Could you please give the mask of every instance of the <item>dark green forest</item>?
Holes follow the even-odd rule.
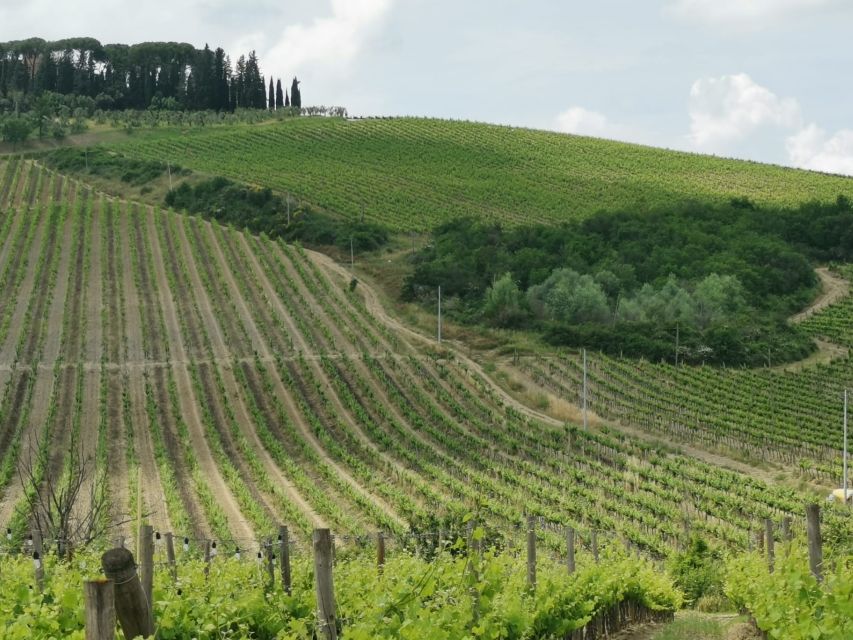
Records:
[[[294,78],[289,90],[277,94],[271,85],[269,94],[255,51],[234,60],[220,47],[199,49],[188,43],[166,42],[150,42],[135,44],[102,44],[94,38],[79,37],[53,41],[36,38],[0,43],[0,112],[22,112],[44,108],[45,96],[49,96],[49,102],[73,109],[100,110],[150,109],[234,111],[239,108],[263,109],[289,106],[302,107],[298,80]]]
[[[791,209],[761,209],[746,199],[736,199],[722,206],[695,202],[647,211],[603,212],[582,221],[555,226],[504,227],[471,219],[461,219],[442,225],[434,231],[431,244],[414,257],[414,270],[405,283],[404,296],[411,300],[433,301],[440,284],[448,314],[464,322],[480,322],[499,327],[534,329],[552,344],[599,349],[611,354],[693,362],[757,365],[800,358],[812,349],[809,338],[785,321],[790,314],[806,305],[815,292],[817,283],[811,263],[853,260],[853,206],[841,196],[833,204],[807,203]]]

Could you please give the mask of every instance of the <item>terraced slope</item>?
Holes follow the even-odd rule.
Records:
[[[267,125],[143,132],[113,147],[127,155],[172,163],[293,194],[311,203],[351,218],[362,216],[400,230],[422,230],[458,216],[475,216],[513,224],[532,222],[557,223],[603,210],[669,204],[690,199],[722,200],[746,195],[759,204],[794,205],[807,200],[833,201],[840,193],[853,198],[853,179],[590,138],[484,124],[426,119],[348,120],[324,118],[299,118]]]
[[[457,522],[472,510],[499,535],[519,525],[528,511],[553,524],[572,524],[585,535],[596,529],[657,554],[684,543],[690,529],[729,545],[743,547],[758,518],[792,516],[798,524],[805,496],[606,430],[584,431],[518,407],[464,357],[407,331],[380,309],[372,292],[361,284],[350,292],[348,273],[325,257],[190,218],[110,199],[25,161],[0,164],[0,185],[10,184],[0,204],[0,289],[8,303],[0,310],[0,523],[21,535],[29,526],[14,465],[39,451],[29,445],[42,444],[41,475],[59,474],[68,448],[80,440],[94,453],[117,520],[141,507],[157,529],[220,540],[255,541],[284,522],[300,535],[325,524],[340,534],[362,534],[380,528],[400,534],[412,527],[434,531],[442,516]],[[544,527],[542,539],[558,547],[563,536]]]

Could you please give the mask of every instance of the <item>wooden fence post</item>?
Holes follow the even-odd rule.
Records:
[[[774,543],[774,524],[771,518],[766,518],[765,521],[766,546],[768,566],[770,573],[774,571],[775,550]]]
[[[569,528],[567,532],[567,564],[568,572],[571,574],[575,572],[575,532],[573,528]]]
[[[759,529],[754,531],[753,535],[755,539],[756,546],[758,551],[763,554],[764,550],[764,539],[765,535],[763,531]]]
[[[85,621],[85,640],[113,640],[115,636],[116,616],[114,590],[114,583],[105,579],[90,581],[84,581]]]
[[[139,546],[140,550],[140,577],[145,595],[148,602],[153,603],[152,597],[153,589],[153,573],[154,567],[153,562],[154,556],[153,527],[150,525],[142,525],[139,530],[140,542]]]
[[[34,551],[32,555],[34,570],[34,577],[37,587],[40,592],[44,590],[44,569],[42,555],[39,551]]]
[[[377,566],[379,574],[383,573],[385,562],[385,541],[384,534],[381,530],[377,534]]]
[[[781,527],[782,529],[782,536],[783,540],[787,542],[791,541],[792,537],[791,526],[791,518],[787,516],[783,518]]]
[[[210,540],[204,540],[204,577],[207,578],[210,574]],[[186,546],[186,543],[183,544]]]
[[[126,638],[133,638],[140,636],[146,638],[154,634],[153,615],[137,572],[133,555],[129,550],[121,548],[115,548],[104,553],[101,560],[104,575],[114,583],[116,615]]]
[[[527,519],[527,584],[530,589],[535,591],[536,585],[536,540],[535,517],[530,514]]]
[[[177,569],[175,555],[173,534],[170,532],[165,533],[167,560],[173,580],[177,580]]]
[[[274,591],[275,583],[275,563],[274,548],[271,537],[268,537],[263,541],[266,548],[266,566],[269,579],[269,589]]]
[[[289,543],[289,532],[287,526],[280,526],[279,531],[280,555],[280,569],[282,585],[284,592],[291,596],[292,586]]]
[[[329,529],[314,529],[312,537],[315,573],[316,596],[318,611],[318,636],[326,640],[337,640],[335,601],[332,569],[333,565],[331,533]]]
[[[809,560],[810,568],[812,573],[818,581],[822,581],[822,565],[823,561],[822,552],[822,539],[820,529],[820,507],[816,504],[808,504],[806,508],[807,531],[808,541]]]
[[[32,538],[33,546],[33,551],[39,554],[40,558],[44,558],[43,540],[40,529],[33,530]]]
[[[597,564],[599,561],[599,552],[597,534],[597,532],[594,528],[591,533],[591,544],[594,560]]]

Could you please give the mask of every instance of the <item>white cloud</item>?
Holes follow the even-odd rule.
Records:
[[[580,107],[576,106],[565,110],[556,117],[556,130],[561,132],[568,133],[601,137],[606,137],[612,128],[607,119],[603,114]]]
[[[753,28],[760,28],[770,21],[792,16],[839,4],[839,0],[673,0],[666,8],[667,12],[686,20],[717,25]]]
[[[786,139],[786,147],[791,164],[798,167],[819,171],[849,175],[853,176],[853,130],[843,128],[829,138],[825,131],[813,123],[802,129]]]
[[[275,68],[303,69],[309,65],[317,65],[332,69],[341,69],[354,59],[391,9],[392,0],[331,0],[332,16],[316,18],[309,24],[301,23],[287,26],[278,39],[277,44],[273,45],[264,57],[268,65]]]
[[[690,127],[689,137],[692,144],[700,150],[724,150],[727,146],[744,138],[760,128],[769,127],[793,128],[801,125],[800,106],[794,98],[780,98],[768,89],[757,84],[745,73],[697,80],[691,87],[689,107]]]

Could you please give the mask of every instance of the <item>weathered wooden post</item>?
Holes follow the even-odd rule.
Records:
[[[812,573],[818,581],[822,581],[822,565],[823,561],[822,552],[822,540],[820,528],[820,507],[816,504],[808,504],[806,508],[807,531],[808,541],[809,560],[810,568]]]
[[[385,562],[385,541],[384,534],[381,530],[377,534],[377,566],[379,574],[383,573]]]
[[[139,530],[140,542],[139,546],[141,559],[140,569],[140,577],[147,601],[152,604],[154,557],[153,527],[149,525],[142,525]]]
[[[573,528],[569,528],[567,531],[567,564],[568,572],[571,574],[575,572],[575,532]]]
[[[114,583],[109,580],[102,579],[84,582],[85,622],[85,640],[113,640],[115,636],[116,616]]]
[[[782,539],[787,542],[792,541],[791,521],[790,517],[787,516],[783,518],[781,527],[782,531]]]
[[[318,611],[318,636],[326,640],[337,640],[335,601],[332,569],[333,565],[331,533],[329,529],[315,529],[312,537],[315,573],[316,596]]]
[[[535,517],[530,514],[527,519],[527,585],[531,590],[535,590],[536,584],[536,540]]]
[[[264,539],[264,545],[266,548],[266,565],[269,581],[269,589],[274,591],[275,583],[275,561],[274,548],[270,537]]]
[[[173,580],[177,580],[177,569],[175,555],[173,534],[169,532],[165,534],[166,546],[167,561],[169,565]]]
[[[767,553],[767,558],[769,570],[772,574],[774,570],[775,550],[774,541],[774,525],[771,518],[765,518],[766,549]]]
[[[44,569],[42,555],[39,551],[34,551],[32,557],[33,557],[34,577],[37,587],[40,592],[44,590]]]
[[[289,532],[287,526],[280,526],[279,531],[280,561],[280,569],[282,585],[284,592],[291,596],[292,586],[289,541]]]
[[[597,534],[597,530],[593,529],[591,533],[591,544],[594,560],[597,564],[599,561],[599,552]]]
[[[114,596],[116,615],[126,638],[133,638],[140,636],[146,638],[154,634],[154,627],[152,611],[137,572],[133,555],[129,550],[121,548],[115,548],[104,553],[102,557],[102,567],[105,576],[114,583]]]
[[[205,566],[204,569],[204,574],[206,578],[209,576],[211,559],[211,540],[205,540],[204,557]]]

